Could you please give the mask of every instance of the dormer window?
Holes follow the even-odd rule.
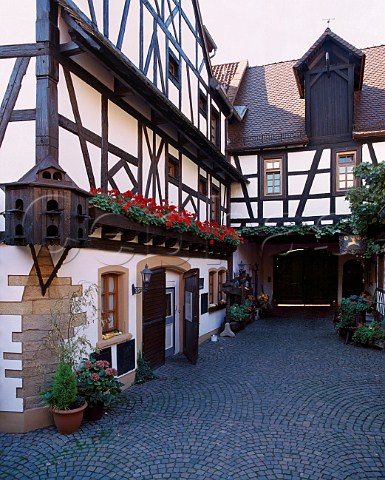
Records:
[[[174,54],[170,51],[169,50],[168,67],[168,71],[170,80],[179,88],[180,84],[180,63]]]

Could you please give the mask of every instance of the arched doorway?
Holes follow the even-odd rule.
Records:
[[[363,292],[364,288],[364,271],[362,263],[359,260],[353,259],[346,262],[343,266],[342,296],[342,297],[346,298],[352,295],[358,295]]]
[[[338,268],[337,257],[329,252],[325,251],[299,249],[280,254],[275,256],[274,263],[274,298],[277,304],[287,304],[308,305],[312,304],[329,305],[337,299],[338,275],[337,276]]]

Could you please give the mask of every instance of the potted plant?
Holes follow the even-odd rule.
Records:
[[[384,348],[385,335],[385,331],[384,326],[380,323],[376,322],[372,322],[370,325],[358,324],[357,328],[352,338],[353,342],[358,345],[371,346],[375,346],[382,349]]]
[[[56,427],[60,433],[65,435],[74,433],[79,427],[82,421],[84,411],[87,406],[85,399],[79,396],[76,381],[75,375],[70,366],[64,362],[60,362],[54,375],[52,381],[52,385],[50,389],[42,394],[42,402],[50,407]]]
[[[76,379],[79,394],[87,400],[88,406],[86,413],[86,417],[90,420],[98,420],[104,415],[105,408],[109,407],[117,395],[121,392],[121,388],[124,384],[116,378],[117,373],[116,369],[110,367],[109,362],[105,360],[99,360],[92,357],[84,359],[76,373]]]

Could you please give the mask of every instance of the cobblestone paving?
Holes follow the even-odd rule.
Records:
[[[291,479],[385,479],[385,352],[346,345],[333,333],[332,311],[309,309],[305,311],[276,309],[271,317],[256,321],[234,338],[220,338],[217,343],[207,342],[200,347],[200,359],[197,366],[189,365],[182,355],[177,355],[158,371],[160,379],[130,389],[121,395],[113,410],[100,421],[84,423],[80,431],[71,436],[62,436],[52,427],[25,434],[0,434],[0,479],[7,479],[192,479],[196,480]]]

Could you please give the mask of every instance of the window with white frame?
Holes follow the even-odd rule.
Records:
[[[336,154],[336,167],[337,171],[336,178],[336,185],[337,191],[344,191],[354,187],[355,185],[355,181],[354,177],[353,170],[356,164],[356,152],[341,152]]]
[[[266,196],[283,195],[282,180],[282,158],[274,158],[268,159],[267,157],[264,161],[264,193]]]

